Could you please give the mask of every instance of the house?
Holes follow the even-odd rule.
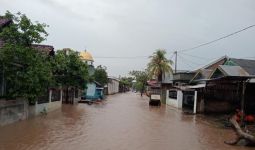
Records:
[[[177,70],[177,72],[173,74],[173,80],[172,78],[173,84],[174,85],[178,85],[178,86],[182,85],[186,85],[189,84],[189,83],[194,76],[196,72],[192,71],[184,70]]]
[[[181,86],[188,85],[190,81],[193,77],[195,74],[195,72],[184,70],[178,70],[174,73],[168,73],[168,75],[164,77],[161,86],[162,91],[161,94],[161,99],[162,103],[169,105],[171,105],[175,107],[181,108],[182,106],[182,101],[180,102],[172,101],[170,101],[175,99],[171,98],[172,92],[173,94],[175,90],[176,94],[177,94],[178,90],[180,94],[180,90],[176,89],[176,86]],[[177,98],[178,100],[182,99],[183,96],[181,96],[181,98]],[[165,80],[168,80],[168,82],[165,82]],[[178,103],[178,107],[177,105]]]
[[[216,113],[229,112],[233,111],[236,109],[240,109],[243,107],[247,113],[255,113],[254,109],[255,107],[255,103],[254,99],[255,95],[253,91],[254,91],[255,85],[254,81],[255,75],[255,60],[239,59],[233,58],[229,58],[223,65],[219,65],[212,73],[209,80],[206,83],[205,91],[204,95],[205,99],[204,107],[206,112],[218,112]]]
[[[190,80],[190,84],[205,84],[205,81],[208,80],[213,71],[220,65],[223,65],[228,59],[228,57],[226,56],[224,56],[220,58],[199,69],[194,72],[196,72],[192,79]]]
[[[89,74],[90,76],[94,75],[95,69],[93,62],[94,64],[94,60],[91,54],[92,53],[90,53],[86,50],[79,53],[79,55],[81,60],[88,65],[89,69]]]
[[[190,96],[195,95],[193,99],[193,112],[202,113],[202,112],[211,113],[215,113],[230,112],[238,108],[240,109],[242,96],[243,85],[245,82],[245,91],[246,89],[245,98],[245,106],[247,111],[250,112],[255,105],[252,99],[255,97],[252,92],[252,88],[254,88],[254,84],[252,79],[255,73],[255,60],[239,59],[231,58],[224,56],[198,70],[195,75],[191,80],[189,85],[177,87],[182,90],[183,96],[183,103],[182,108],[185,103],[184,99],[185,91],[189,90],[195,93],[189,92]],[[189,103],[192,104],[192,102]]]
[[[0,68],[0,126],[11,123],[21,120],[27,119],[29,117],[37,115],[43,112],[46,112],[55,110],[61,107],[62,101],[62,92],[61,88],[53,88],[45,89],[45,93],[44,95],[39,97],[33,104],[31,103],[28,104],[27,100],[23,98],[10,99],[6,100],[4,96],[6,95],[8,83],[6,83],[6,77],[4,72],[1,68],[3,67],[1,65]],[[33,44],[30,46],[44,55],[54,56],[54,51],[54,47],[49,45],[45,45]],[[12,23],[12,20],[8,19],[0,18],[0,31],[1,33],[2,29],[6,27]],[[1,49],[4,45],[4,41],[0,39],[0,47]]]
[[[91,82],[87,83],[86,87],[88,87],[83,91],[82,98],[82,99],[93,100],[103,99],[104,97],[103,93],[103,89],[104,89],[102,85],[96,81]],[[95,72],[95,68],[93,62],[94,64],[94,60],[91,54],[86,50],[79,53],[79,55],[81,60],[88,65],[89,69],[88,67],[89,76],[93,76]]]
[[[105,85],[106,90],[106,94],[109,95],[115,94],[119,92],[119,82],[120,80],[119,79],[115,77],[109,76],[108,78],[108,82],[106,86]]]
[[[7,100],[4,98],[0,99],[0,113],[1,117],[0,121],[0,125],[4,125],[29,118],[40,114],[52,111],[58,109],[62,106],[62,102],[63,92],[61,88],[55,88],[51,87],[53,88],[45,89],[45,93],[36,100],[35,103],[28,103],[26,102],[28,101],[23,98],[19,98],[15,99]],[[32,47],[36,50],[37,50],[43,54],[52,56],[53,54],[54,56],[54,47],[49,45],[37,45],[33,44]],[[4,96],[6,94],[7,90],[6,90],[8,83],[6,83],[6,78],[4,72],[0,71],[0,79],[1,77],[0,86],[0,96]]]
[[[151,97],[149,96],[152,94],[160,94],[161,96],[161,87],[160,83],[156,80],[154,79],[150,79],[152,80],[147,81],[146,88],[146,92],[147,96]]]
[[[104,96],[103,93],[103,89],[104,89],[101,85],[101,84],[95,81],[93,82],[91,82],[87,84],[86,94],[85,92],[84,96],[85,94],[85,99],[90,100],[102,100]]]
[[[205,100],[204,96],[206,84],[206,81],[210,79],[210,76],[215,69],[220,65],[223,65],[229,58],[226,56],[224,56],[220,58],[197,70],[193,71],[178,71],[173,77],[173,87],[168,90],[167,91],[166,103],[169,105],[179,108],[187,108],[193,111],[193,113],[199,113],[204,112],[204,106]]]

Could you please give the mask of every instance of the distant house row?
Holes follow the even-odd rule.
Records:
[[[218,113],[231,112],[237,109],[244,109],[248,113],[255,113],[255,95],[254,91],[255,87],[255,60],[241,59],[232,58],[224,56],[197,70],[193,71],[178,71],[166,77],[162,84],[163,93],[162,96],[162,102],[169,105],[179,108],[186,108],[190,110],[195,113]]]

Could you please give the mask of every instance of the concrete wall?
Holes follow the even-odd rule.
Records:
[[[177,91],[177,99],[169,98],[169,90],[167,90],[166,95],[166,104],[177,108],[182,108],[183,99],[183,95],[182,91],[178,90]]]
[[[13,123],[18,121],[27,119],[27,118],[42,114],[43,113],[50,112],[55,110],[61,108],[62,104],[62,97],[63,93],[61,89],[60,97],[60,101],[51,101],[51,99],[52,91],[49,92],[49,103],[47,103],[37,104],[29,106],[26,100],[19,99],[15,100],[0,100],[0,126],[1,126]]]
[[[36,104],[32,106],[28,106],[30,107],[29,110],[29,117],[37,116],[38,115],[49,112],[56,110],[60,108],[61,108],[62,104],[63,92],[61,89],[60,100],[58,101],[51,101],[52,90],[50,90],[49,93],[49,103],[45,103],[39,104],[36,102]]]
[[[119,81],[114,79],[109,79],[109,81],[107,85],[108,89],[108,93],[109,95],[114,94],[119,92]]]
[[[18,100],[7,100],[9,101],[4,100],[0,100],[0,126],[1,126],[13,123],[18,121],[23,120],[28,118],[28,105],[26,101],[24,100],[20,100],[20,99]]]

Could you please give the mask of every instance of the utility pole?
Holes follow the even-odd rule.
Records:
[[[174,52],[175,56],[175,73],[177,73],[177,51]]]

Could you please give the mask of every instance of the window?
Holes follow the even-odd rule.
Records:
[[[169,98],[173,99],[177,99],[177,91],[169,91]]]

